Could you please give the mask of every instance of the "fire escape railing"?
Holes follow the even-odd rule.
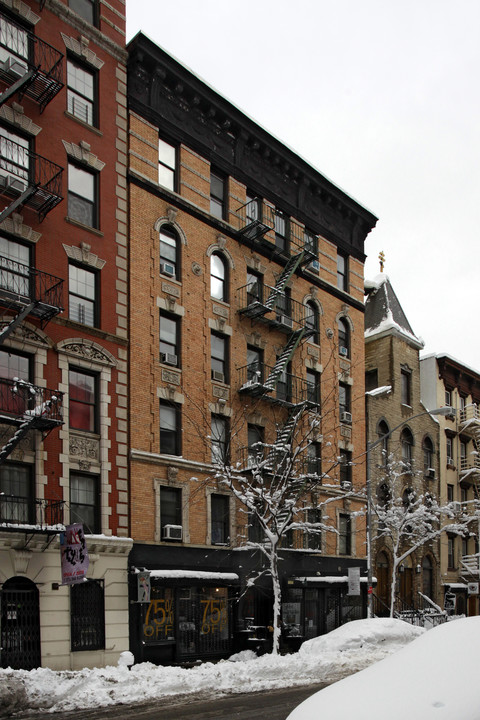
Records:
[[[24,95],[39,103],[41,113],[47,104],[56,96],[63,86],[63,65],[64,55],[57,49],[35,36],[33,32],[17,24],[11,19],[0,13],[0,81],[7,85],[7,89],[0,95],[0,106],[18,92],[20,98]]]
[[[273,388],[267,382],[275,368],[261,363],[252,363],[238,369],[238,392],[257,397],[261,396],[271,402],[290,407],[304,403],[312,407],[319,405],[319,391],[315,385],[302,378],[287,372],[283,372]]]
[[[41,499],[11,495],[0,492],[0,524],[8,524],[18,526],[32,525],[44,530],[63,524],[64,520],[64,501]]]
[[[31,314],[46,321],[63,310],[63,280],[55,276],[6,257],[0,255],[0,305],[23,307],[26,303],[34,303],[35,307],[31,310]]]
[[[23,204],[37,212],[40,222],[63,198],[61,193],[63,168],[27,148],[0,134],[0,196],[8,198],[10,204],[0,213],[0,223],[19,205]]]
[[[3,420],[8,419],[16,423],[20,423],[30,419],[35,419],[35,429],[47,430],[59,425],[63,424],[62,408],[63,404],[63,393],[58,391],[38,386],[18,378],[14,379],[0,378],[0,411]]]

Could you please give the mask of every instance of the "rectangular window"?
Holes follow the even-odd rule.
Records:
[[[7,60],[7,71],[17,77],[26,73],[28,68],[26,61],[29,59],[29,42],[26,30],[7,20],[3,15],[0,21],[0,62],[5,63]]]
[[[340,452],[340,482],[341,486],[347,489],[351,487],[352,481],[352,465],[351,461],[352,457],[350,451],[345,450],[341,449]]]
[[[230,536],[230,530],[229,526],[230,522],[230,500],[228,495],[213,494],[210,496],[211,508],[211,543],[215,545],[225,545],[229,544]]]
[[[178,238],[174,231],[162,226],[159,234],[160,246],[160,274],[177,279],[179,279],[179,259]]]
[[[247,467],[252,468],[256,463],[261,461],[264,455],[264,448],[263,444],[264,440],[264,428],[258,425],[248,424],[248,428]]]
[[[159,139],[158,143],[159,149],[159,172],[158,181],[160,185],[172,191],[176,191],[176,172],[177,152],[176,148],[160,138]]]
[[[321,450],[321,443],[317,442],[311,442],[307,447],[307,473],[316,476],[315,481],[321,480],[322,471]]]
[[[338,526],[339,535],[338,541],[339,547],[339,555],[351,555],[351,522],[350,515],[342,513],[339,513],[339,528]]]
[[[97,288],[97,273],[73,264],[69,264],[69,316],[71,320],[78,322],[91,327],[98,327]]]
[[[35,523],[35,500],[33,492],[32,473],[32,468],[27,465],[21,465],[7,462],[0,466],[0,523],[8,523],[31,524]]]
[[[337,252],[337,288],[346,292],[348,292],[349,288],[348,275],[348,260],[347,256]]]
[[[88,580],[84,582],[72,585],[70,591],[71,613],[71,651],[77,651],[97,650],[105,648],[105,610],[103,581],[97,580]]]
[[[180,541],[182,538],[182,531],[178,529],[182,527],[182,490],[179,488],[163,486],[160,489],[160,514],[161,536],[161,540],[175,540]]]
[[[447,484],[447,501],[449,502],[453,502],[454,498],[454,486],[451,484]]]
[[[446,447],[447,461],[447,465],[449,465],[453,466],[454,464],[453,441],[453,439],[447,435],[446,440]]]
[[[212,379],[221,382],[228,382],[228,338],[212,332],[211,337],[211,371]]]
[[[97,25],[96,0],[68,0],[69,7],[89,23],[96,26]]]
[[[210,213],[220,219],[225,219],[226,215],[226,183],[225,178],[212,171],[210,175]]]
[[[447,389],[445,391],[445,406],[450,407],[448,406],[452,406],[452,394],[451,390]]]
[[[275,244],[277,249],[281,252],[288,252],[288,218],[284,215],[280,213],[275,213],[274,223],[275,235]]]
[[[178,367],[180,364],[179,342],[180,332],[179,333],[180,323],[179,319],[160,312],[160,340],[159,344],[160,360],[163,363]]]
[[[401,401],[403,405],[411,406],[411,373],[407,371],[402,369],[401,372]]]
[[[9,194],[17,195],[24,191],[29,184],[30,180],[30,144],[29,140],[10,131],[3,127],[0,127],[0,178],[3,187],[7,189]]]
[[[15,378],[28,382],[32,380],[32,362],[31,357],[10,351],[0,350],[0,379],[11,381]],[[0,382],[0,411],[7,412],[19,416],[23,415],[30,405],[29,400],[30,400],[28,391],[12,392],[13,386],[13,382]]]
[[[263,351],[255,347],[247,346],[247,381],[252,383],[263,383]]]
[[[70,59],[67,62],[67,111],[85,123],[92,126],[97,124],[95,100],[96,96],[96,75]]]
[[[71,428],[91,432],[97,432],[97,410],[96,406],[97,390],[97,377],[79,370],[69,369],[69,424]]]
[[[253,272],[249,271],[247,273],[247,283],[246,287],[247,291],[247,306],[257,302],[263,302],[263,276]]]
[[[448,535],[448,569],[455,569],[456,565],[455,564],[455,537],[451,535]]]
[[[20,295],[26,298],[30,298],[30,274],[31,256],[29,247],[0,236],[0,288],[7,293],[10,292],[16,295]]]
[[[319,373],[313,370],[307,369],[306,373],[307,393],[307,400],[311,403],[319,405],[320,400],[320,378]]]
[[[180,410],[178,406],[166,402],[160,401],[160,454],[181,456],[180,425]]]
[[[72,164],[68,164],[68,214],[70,218],[84,225],[94,228],[98,228],[97,176],[92,173]]]
[[[460,466],[461,470],[466,470],[468,466],[467,463],[467,446],[466,442],[462,441],[461,440],[459,445],[460,455]]]
[[[70,521],[73,523],[83,523],[85,533],[101,533],[99,491],[99,477],[94,475],[72,473],[70,477]]]
[[[340,421],[350,423],[351,421],[350,412],[351,414],[351,390],[350,385],[339,382],[339,405]]]
[[[378,369],[373,369],[365,372],[365,388],[366,392],[368,392],[378,388]]]
[[[218,463],[223,464],[227,462],[228,458],[228,422],[225,417],[217,415],[212,415],[211,420],[211,459],[212,463]]]
[[[322,522],[321,511],[319,508],[308,508],[305,512],[305,520],[311,527],[307,526],[304,535],[304,549],[321,550],[322,544],[322,537],[321,528],[317,526]]]

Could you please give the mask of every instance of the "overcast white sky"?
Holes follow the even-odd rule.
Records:
[[[378,253],[385,251],[386,270],[415,333],[425,340],[425,352],[447,352],[480,372],[479,298],[478,283],[480,192],[480,2],[476,0],[302,0],[244,0],[240,3],[227,0],[127,0],[127,41],[141,30],[376,215],[379,221],[366,240],[366,278],[379,273]]]

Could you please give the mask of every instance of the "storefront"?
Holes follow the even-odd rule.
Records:
[[[149,661],[156,663],[187,663],[200,659],[204,660],[228,657],[233,651],[234,621],[232,604],[236,598],[239,578],[235,573],[212,572],[183,570],[147,570],[150,585],[148,601],[140,602],[133,600],[134,614],[132,640],[132,647],[136,662]],[[132,592],[135,593],[135,577],[137,573],[133,570]]]

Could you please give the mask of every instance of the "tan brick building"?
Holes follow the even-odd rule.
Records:
[[[424,356],[420,362],[422,399],[427,408],[449,406],[456,410],[456,414],[440,418],[440,491],[442,504],[454,502],[468,514],[472,514],[474,499],[478,499],[480,475],[480,416],[479,412],[480,396],[480,373],[446,354]],[[450,533],[442,535],[440,547],[441,571],[441,604],[451,613],[461,615],[476,615],[479,611],[479,588],[478,527],[471,525],[472,536],[466,537]]]
[[[372,282],[366,283],[367,298],[365,308],[365,355],[367,438],[370,445],[383,436],[392,433],[387,440],[371,450],[371,488],[373,504],[388,502],[388,496],[394,490],[399,498],[412,491],[419,496],[429,493],[440,499],[439,460],[439,422],[425,411],[439,405],[423,405],[420,388],[420,351],[424,344],[414,333],[404,313],[387,275],[381,274]],[[403,611],[424,607],[424,601],[418,593],[423,593],[436,603],[441,602],[442,592],[440,577],[439,542],[435,540],[416,550],[401,563],[395,582],[396,610]],[[389,614],[392,568],[392,548],[389,540],[381,537],[377,539],[378,527],[374,513],[372,513],[372,557],[373,573],[377,579],[374,608],[376,615]],[[387,463],[401,476],[394,488],[389,489]]]
[[[364,402],[363,281],[364,240],[377,219],[140,33],[129,45],[130,363],[130,467],[132,555],[132,599],[136,598],[139,568],[150,571],[152,602],[132,605],[131,646],[137,659],[167,662],[225,655],[252,639],[249,625],[265,627],[272,623],[271,591],[267,582],[237,600],[253,570],[259,570],[259,555],[245,546],[249,531],[246,515],[225,488],[213,479],[211,437],[217,453],[228,449],[232,464],[244,462],[254,438],[272,441],[279,426],[286,426],[291,410],[308,397],[314,398],[305,417],[319,422],[313,462],[332,469],[332,484],[343,482],[342,491],[325,488],[318,494],[339,498],[329,506],[326,520],[339,532],[325,533],[313,544],[298,530],[282,554],[283,595],[297,639],[320,634],[363,612],[361,604],[346,596],[348,567],[359,566],[365,571],[365,520],[353,514],[363,505],[359,495],[345,492],[364,488],[364,463],[349,463],[365,452]]]

